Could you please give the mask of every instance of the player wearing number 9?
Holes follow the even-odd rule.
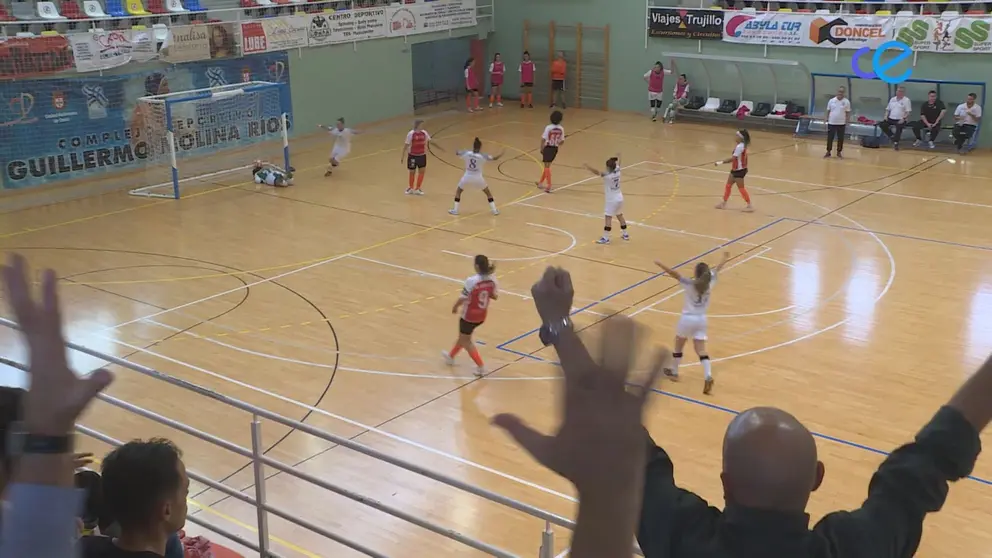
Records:
[[[486,256],[480,254],[475,257],[474,263],[476,274],[467,279],[462,292],[452,309],[453,314],[461,313],[459,324],[459,336],[454,346],[450,351],[442,352],[443,358],[449,366],[454,364],[454,358],[464,348],[476,365],[476,376],[481,377],[485,374],[484,363],[476,348],[472,338],[474,330],[483,324],[487,315],[490,301],[498,299],[497,284],[494,275],[495,266]]]

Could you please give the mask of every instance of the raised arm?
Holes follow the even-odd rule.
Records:
[[[655,264],[663,270],[664,272],[677,281],[682,281],[682,276],[675,270],[667,266],[659,261],[655,261]]]
[[[730,254],[729,252],[725,251],[722,256],[720,262],[715,266],[714,271],[718,273],[721,271],[729,260]]]
[[[594,175],[598,176],[602,176],[603,172],[595,168],[588,164],[583,164],[584,168],[586,169]]]

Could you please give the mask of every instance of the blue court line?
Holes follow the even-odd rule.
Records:
[[[992,247],[988,246],[976,245],[943,240],[896,233],[885,232],[848,226],[836,225],[825,223],[818,220],[809,220],[787,217],[781,219],[786,221],[798,222],[839,229],[885,236],[901,238],[919,241],[973,249],[985,251],[992,251]]]
[[[779,218],[775,220],[715,247],[674,266],[677,269],[760,232],[787,219]],[[609,300],[653,280],[666,275],[662,272],[653,275],[608,295],[581,308],[574,310],[569,316],[573,316]],[[500,344],[495,348],[526,357],[532,357],[532,355],[506,349],[506,347],[539,331],[541,327],[538,327]]]

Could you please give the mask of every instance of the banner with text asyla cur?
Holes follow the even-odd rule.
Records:
[[[0,143],[4,148],[2,187],[6,189],[22,189],[61,180],[87,178],[104,172],[138,168],[148,156],[149,138],[144,137],[143,113],[135,110],[138,97],[205,88],[250,81],[289,82],[289,56],[284,52],[251,56],[239,59],[214,60],[175,65],[163,70],[152,70],[126,75],[57,79],[8,81],[0,83]],[[255,138],[259,141],[279,136],[281,129],[280,112],[291,112],[287,94],[284,106],[265,107],[272,114],[250,114],[234,123],[223,122],[224,130],[213,130],[208,122],[199,122],[195,133],[177,142],[181,149],[208,152],[224,149],[225,138]]]
[[[725,17],[723,41],[728,42],[764,45],[851,49],[855,50],[866,46],[873,47],[885,42],[891,37],[895,24],[895,18],[867,16],[833,16],[799,13],[760,13],[748,14],[736,13]]]
[[[992,41],[990,35],[992,28],[992,18],[970,16],[953,18],[919,17],[897,21],[895,29],[895,39],[909,46],[917,52],[959,53],[992,53]]]

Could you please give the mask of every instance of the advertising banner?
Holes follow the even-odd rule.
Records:
[[[908,45],[914,50],[920,52],[959,53],[992,53],[992,41],[990,41],[990,30],[992,30],[992,18],[971,17],[945,18],[919,16],[914,18],[898,18],[895,25],[895,39]]]
[[[133,62],[146,62],[156,57],[156,45],[150,30],[132,30],[128,29],[86,33],[75,33],[68,36],[73,51],[77,72],[87,72],[105,70]]]
[[[235,59],[205,61],[173,66],[163,70],[150,70],[127,75],[82,77],[63,79],[19,80],[0,83],[0,98],[8,100],[0,105],[0,142],[4,147],[2,187],[8,189],[27,188],[56,181],[86,178],[103,172],[138,168],[149,155],[149,141],[156,138],[146,138],[142,111],[135,111],[139,97],[257,80],[289,83],[289,57],[284,51]],[[263,112],[237,122],[246,128],[240,137],[253,137],[251,130],[263,130],[257,141],[278,137],[281,127],[269,124],[278,120],[282,111],[292,112],[287,100],[287,106],[263,106]],[[180,145],[184,149],[207,153],[225,148],[223,143],[205,143],[194,137],[193,141]]]
[[[366,8],[332,13],[321,13],[310,16],[310,20],[308,33],[310,46],[316,46],[387,37],[387,8]]]
[[[690,10],[677,8],[659,7],[650,7],[648,19],[648,32],[650,37],[692,39],[699,40],[720,40],[723,36],[723,28],[724,12],[720,10]]]
[[[477,22],[476,0],[436,0],[432,2],[410,4],[387,8],[389,35],[397,36],[438,31],[444,31],[457,28],[475,26]]]
[[[0,78],[22,78],[56,73],[71,69],[74,65],[72,53],[68,40],[63,36],[53,37],[12,38],[0,37]]]
[[[310,16],[299,16],[293,15],[241,23],[242,54],[250,54],[308,47],[308,30],[310,22]]]
[[[876,46],[891,38],[896,18],[865,16],[827,16],[793,13],[758,13],[753,14],[736,14],[725,18],[723,40],[727,42],[764,45],[855,49]]]
[[[237,46],[235,39],[234,23],[212,23],[183,26],[173,26],[169,28],[169,35],[163,43],[160,53],[163,60],[172,63],[179,63],[232,57],[238,55]]]

